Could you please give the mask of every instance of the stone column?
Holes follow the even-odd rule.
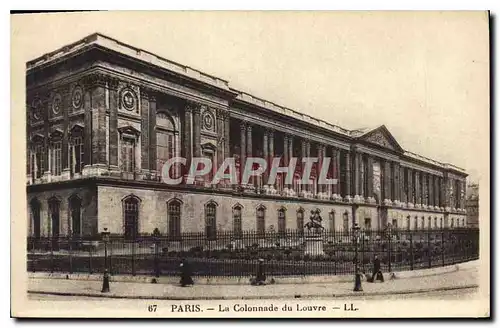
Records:
[[[434,206],[436,207],[440,207],[440,203],[439,198],[440,200],[439,193],[440,193],[439,188],[439,181],[440,177],[436,176],[434,178]]]
[[[401,198],[400,195],[400,170],[399,163],[395,162],[393,164],[393,192],[392,197],[393,195],[393,200],[398,204]]]
[[[267,129],[265,129],[263,135],[263,155],[265,160],[267,164],[267,168],[263,173],[263,182],[264,188],[268,189],[267,188],[267,186],[269,167],[270,167],[272,163],[270,160],[269,151],[268,153],[269,137],[269,133]]]
[[[391,194],[391,165],[390,161],[384,161],[384,190],[385,188],[384,202],[389,203],[392,197]]]
[[[193,103],[188,102],[185,108],[184,124],[183,139],[183,148],[184,156],[186,159],[186,165],[184,169],[184,174],[188,175],[193,155],[192,148],[193,150],[192,143],[192,117]]]
[[[270,130],[272,129],[268,130],[268,150],[269,162],[270,162],[269,169],[274,159],[274,130]],[[270,185],[271,191],[272,189],[271,193],[273,193],[275,192],[275,188],[273,184],[271,187]]]
[[[346,185],[345,189],[346,193],[346,201],[350,201],[352,197],[351,190],[351,183],[352,185],[351,176],[351,155],[350,151],[346,150],[345,155],[345,169],[344,167],[345,173],[345,181]]]
[[[201,157],[201,108],[199,105],[195,105],[193,109],[193,153],[194,157]]]
[[[157,170],[157,154],[156,147],[157,149],[156,129],[155,131],[156,123],[156,94],[151,90],[149,94],[149,169],[153,171]],[[177,142],[174,143],[175,151],[177,152],[178,147]],[[179,168],[176,165],[175,170],[176,177],[177,176]],[[176,152],[173,156],[178,156]],[[178,138],[178,131],[176,131],[177,136]],[[161,174],[161,172],[157,172],[157,174]],[[178,129],[178,127],[175,128]]]
[[[337,183],[332,186],[332,199],[337,199],[340,195],[340,185],[341,187],[340,180],[340,150],[336,148],[332,148],[332,167],[333,179],[337,179]]]
[[[246,160],[247,147],[246,140],[246,122],[242,121],[240,124],[240,171],[239,178],[240,184],[243,188],[243,181],[242,183],[243,171],[245,166]]]
[[[429,193],[428,200],[428,205],[432,207],[433,209],[434,205],[434,178],[432,174],[429,174],[428,177],[428,195]]]
[[[71,106],[71,96],[69,86],[65,86],[61,91],[62,101],[63,126],[63,133],[61,154],[62,168],[62,173],[63,179],[70,179],[71,174],[69,162],[69,127],[69,121],[68,116]],[[27,162],[29,162],[29,157],[27,157]],[[29,155],[29,153],[26,154]]]
[[[407,188],[407,203],[411,204],[415,204],[414,203],[413,195],[414,196],[413,190],[414,186],[413,181],[413,170],[409,168],[407,168],[407,183],[408,181]]]
[[[306,140],[306,157],[311,157],[311,145],[309,140]],[[312,185],[309,184],[309,182],[306,186],[306,191],[309,193],[307,194],[312,194]]]
[[[149,159],[150,161],[149,154],[150,150],[149,146],[150,142],[149,137],[150,137],[149,130],[150,125],[149,120],[150,117],[149,112],[149,97],[148,90],[141,89],[140,95],[141,107],[141,122],[140,120],[141,128],[141,139],[140,137],[141,145],[141,170],[144,175],[146,174],[150,166]]]
[[[289,140],[290,136],[289,135],[285,133],[284,135],[283,154],[283,166],[288,166],[290,158],[289,157],[289,149],[288,151],[289,145]],[[284,186],[284,190],[286,193],[290,191],[290,185],[286,183],[286,180],[288,175],[289,174],[285,173],[282,175],[284,180],[283,182]]]
[[[359,201],[360,191],[360,153],[355,149],[353,149],[353,157],[354,161],[353,166],[353,173],[352,171],[353,177],[353,189],[354,197],[356,201]]]
[[[230,157],[230,112],[228,111],[224,111],[223,113],[224,127],[224,159]]]
[[[373,158],[371,155],[367,155],[367,180],[368,178],[367,185],[367,195],[366,195],[371,201],[373,198]]]
[[[324,155],[323,152],[324,146],[320,144],[318,144],[317,149],[318,161],[316,167],[316,173],[317,179],[319,176],[319,175],[323,162]],[[323,187],[324,185],[319,183],[318,178],[316,181],[317,189],[318,194],[317,195],[318,197],[322,197],[323,192],[324,194]]]
[[[404,167],[401,166],[401,164],[399,164],[400,171],[399,174],[399,199],[402,203],[406,203],[407,201],[407,194],[405,191],[405,187],[404,183],[405,179],[405,172]]]
[[[111,79],[108,85],[109,87],[109,105],[110,109],[109,120],[109,165],[111,171],[118,171],[118,140],[119,136],[117,128],[118,128],[118,120],[117,116],[118,110],[118,91],[119,81],[116,79]]]
[[[212,169],[215,171],[219,170],[218,169],[222,165],[224,158],[224,136],[225,138],[224,129],[224,111],[226,110],[218,109],[216,111],[217,116],[216,123],[217,121],[216,128],[216,132],[218,136],[217,146],[216,153],[217,158],[216,163],[217,161],[217,167]]]
[[[251,126],[253,125],[249,124],[247,126],[247,137],[246,141],[247,145],[247,158],[249,157],[253,157],[252,132],[253,127]],[[254,182],[255,180],[253,176],[249,178],[249,184],[251,187],[255,187],[255,183]]]
[[[420,173],[419,171],[415,171],[415,201],[416,205],[421,205],[422,203],[421,183],[420,180]]]
[[[361,195],[363,199],[363,201],[366,196],[365,183],[365,158],[364,154],[360,154],[360,175],[359,173],[360,179],[360,197]]]

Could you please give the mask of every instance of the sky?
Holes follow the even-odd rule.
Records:
[[[489,180],[489,61],[488,20],[485,13],[477,12],[343,12],[98,12],[100,13],[38,14],[13,16],[11,21],[12,69],[21,74],[27,61],[96,32],[100,32],[123,42],[229,81],[231,87],[349,129],[385,125],[404,149],[443,162],[451,163],[467,170],[471,181]]]

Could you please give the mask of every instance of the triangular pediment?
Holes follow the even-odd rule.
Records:
[[[368,131],[357,137],[358,140],[377,145],[377,146],[399,152],[404,152],[403,148],[399,145],[393,136],[386,127],[384,125]]]

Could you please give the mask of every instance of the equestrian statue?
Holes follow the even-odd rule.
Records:
[[[308,233],[309,231],[310,233],[312,228],[313,232],[319,233],[320,231],[324,231],[324,228],[321,223],[322,219],[320,215],[320,211],[321,210],[317,209],[315,210],[311,210],[310,221],[305,224],[304,227],[308,229]]]

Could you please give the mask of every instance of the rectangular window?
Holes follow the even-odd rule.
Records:
[[[181,214],[180,209],[180,205],[177,201],[172,201],[168,206],[168,212],[169,220],[168,225],[169,237],[173,240],[180,240],[181,234],[181,229],[180,224],[181,220],[180,215]]]
[[[135,140],[130,138],[123,138],[121,141],[121,162],[122,170],[123,172],[132,173],[135,171]]]
[[[208,240],[215,240],[216,238],[216,210],[215,205],[211,204],[210,204],[206,206],[206,236]]]
[[[51,166],[50,170],[52,175],[56,176],[60,176],[62,173],[62,142],[58,141],[60,142],[56,142],[52,143],[51,152],[50,157],[51,155]]]
[[[37,144],[35,147],[33,154],[32,170],[32,174],[33,178],[41,178],[43,174],[44,170],[45,160],[44,162],[45,151],[45,147],[41,144]]]
[[[258,208],[257,211],[257,218],[256,216],[257,222],[257,233],[261,236],[263,236],[265,233],[265,209],[261,208]]]
[[[72,173],[81,173],[83,169],[84,163],[84,155],[83,138],[81,137],[77,137],[73,138],[73,144],[71,148],[70,146],[70,155],[71,167]]]
[[[349,231],[349,218],[347,213],[345,213],[343,219],[343,228],[344,232],[348,233]]]
[[[371,230],[371,218],[365,218],[364,223],[364,229],[367,230]]]

